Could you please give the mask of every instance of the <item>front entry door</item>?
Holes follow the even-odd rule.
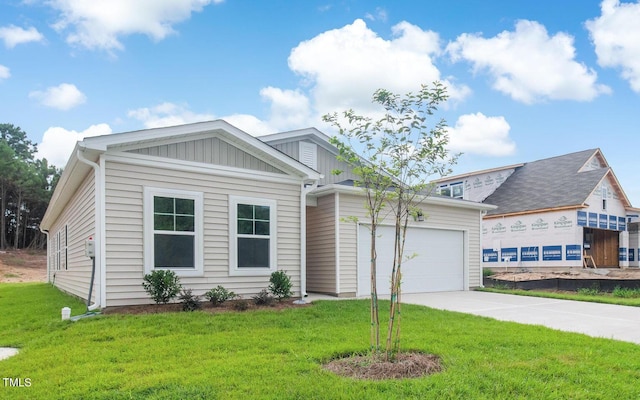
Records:
[[[619,268],[619,234],[617,231],[613,231],[596,229],[592,229],[593,237],[591,245],[591,254],[597,267],[599,268],[612,267]]]

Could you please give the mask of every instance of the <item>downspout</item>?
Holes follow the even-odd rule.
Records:
[[[306,245],[307,238],[306,219],[307,219],[306,212],[306,195],[317,188],[317,181],[314,181],[311,185],[303,181],[301,189],[300,207],[301,209],[300,246],[301,251],[300,268],[301,297],[307,297],[306,286],[306,252],[307,254]]]
[[[483,244],[483,218],[487,213],[486,209],[479,212],[479,222],[480,220],[479,229],[479,240],[480,272],[479,270],[480,275],[479,280],[480,278],[480,287],[483,288],[484,286],[484,267]]]
[[[100,192],[99,188],[100,166],[84,157],[83,152],[85,148],[79,147],[76,154],[79,161],[92,167],[94,171],[94,179],[96,203],[95,210],[95,230],[94,235],[96,243],[96,249],[99,248],[99,244],[101,240],[99,233],[100,229],[99,224],[100,218],[97,214],[99,211],[99,205],[97,200]],[[95,275],[95,257],[92,261],[92,270],[89,289],[89,295],[87,301],[87,310],[92,311],[97,309],[100,307],[100,303],[97,299],[93,304],[89,304],[91,300],[91,294],[93,290]],[[100,297],[97,292],[94,298],[99,299]],[[101,288],[101,285],[97,286]]]
[[[50,254],[49,231],[45,230],[43,230],[40,226],[39,229],[46,236],[47,256],[47,282],[54,284],[55,284],[55,274],[52,281],[51,277],[50,262]]]

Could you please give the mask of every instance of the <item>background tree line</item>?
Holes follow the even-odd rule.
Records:
[[[52,193],[61,173],[61,169],[49,165],[46,159],[36,159],[37,147],[28,137],[26,133],[20,128],[11,124],[3,123],[0,128],[0,249],[13,248],[46,248],[46,236],[39,231],[39,224],[45,212]]]

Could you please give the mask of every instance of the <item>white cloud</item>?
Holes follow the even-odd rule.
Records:
[[[374,21],[378,20],[384,22],[386,22],[388,18],[388,14],[386,10],[384,8],[378,7],[377,7],[374,13],[366,13],[365,18],[369,20]]]
[[[242,114],[234,114],[219,118],[226,121],[236,127],[253,136],[259,136],[273,133],[281,131],[281,130],[274,128],[269,122],[261,120],[252,115]]]
[[[39,42],[44,39],[43,35],[39,32],[33,27],[26,29],[12,25],[4,27],[0,27],[0,37],[4,42],[5,46],[8,48],[12,48],[19,44],[31,42]]]
[[[502,116],[496,117],[488,117],[479,112],[475,114],[468,114],[460,116],[453,127],[448,127],[449,139],[449,148],[451,151],[492,156],[504,156],[514,154],[516,146],[509,136],[510,127],[506,120]]]
[[[418,84],[441,80],[447,82],[450,96],[454,99],[463,99],[470,91],[465,87],[457,87],[443,79],[432,59],[441,52],[438,33],[425,31],[407,22],[401,22],[392,28],[393,39],[389,40],[384,39],[368,28],[363,20],[358,19],[351,24],[338,29],[326,31],[309,40],[302,42],[292,50],[288,61],[290,69],[303,78],[303,87],[309,87],[314,107],[319,114],[353,108],[361,112],[372,111],[371,96],[376,89],[383,88],[402,94],[419,89]]]
[[[77,142],[87,137],[111,134],[112,130],[108,124],[103,123],[101,124],[93,125],[81,132],[65,129],[61,127],[51,127],[44,132],[42,141],[38,146],[37,158],[47,158],[49,163],[61,168],[65,166]]]
[[[590,33],[591,39],[595,47],[599,65],[606,67],[620,67],[622,70],[621,74],[624,79],[628,80],[632,89],[640,93],[640,42],[638,38],[640,34],[640,2],[620,4],[619,0],[604,0],[601,4],[601,16],[586,22],[586,26]]]
[[[53,26],[58,32],[69,31],[66,42],[91,49],[120,50],[124,48],[119,38],[123,36],[139,33],[144,34],[155,40],[162,40],[168,35],[175,33],[173,25],[190,18],[192,12],[199,12],[210,3],[220,3],[224,0],[95,0],[91,1],[79,0],[53,0],[48,3],[60,12],[60,18]]]
[[[45,91],[33,91],[29,93],[29,98],[35,99],[45,106],[62,110],[68,110],[86,102],[86,96],[73,84],[63,83],[59,85],[47,88]]]
[[[508,95],[515,100],[528,104],[545,100],[568,100],[589,101],[601,94],[610,92],[610,88],[596,83],[597,77],[596,72],[575,60],[575,49],[573,45],[573,37],[565,33],[558,33],[550,37],[544,26],[534,21],[521,20],[516,23],[515,31],[505,31],[492,38],[486,39],[477,34],[463,34],[446,47],[454,62],[463,59],[472,63],[475,72],[486,70],[493,77],[493,88]]]
[[[11,76],[9,68],[5,66],[1,65],[0,66],[0,80],[4,79],[8,79]]]
[[[271,103],[270,110],[269,124],[277,130],[282,130],[293,129],[308,124],[311,119],[311,109],[309,100],[304,93],[299,90],[284,90],[272,87],[265,87],[260,92],[261,97]]]
[[[165,102],[152,107],[146,107],[128,111],[128,116],[143,122],[145,128],[154,128],[179,125],[183,124],[206,121],[214,119],[214,116],[210,114],[201,114],[195,113],[189,110],[187,105],[179,105],[169,102]]]

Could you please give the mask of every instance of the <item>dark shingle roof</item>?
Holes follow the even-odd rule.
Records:
[[[487,198],[483,202],[489,204],[498,205],[497,209],[489,211],[489,215],[505,214],[583,204],[598,184],[611,168],[605,168],[582,172],[578,172],[598,150],[592,149],[527,163],[516,169],[512,175]]]

